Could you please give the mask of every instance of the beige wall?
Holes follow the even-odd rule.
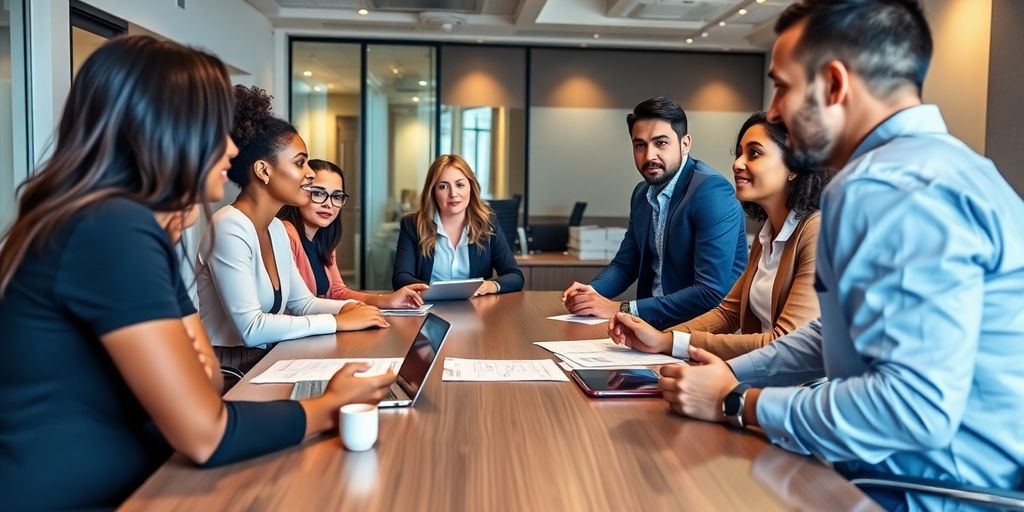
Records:
[[[543,107],[594,108],[631,108],[644,99],[656,96],[668,96],[679,102],[685,110],[753,112],[762,108],[765,55],[753,54],[658,52],[599,50],[539,49],[533,51],[531,59],[531,105]]]
[[[995,163],[1004,176],[1019,194],[1024,195],[1024,167],[1018,154],[1019,135],[1018,131],[1024,116],[1024,44],[1021,29],[1024,24],[1024,0],[993,0],[991,45],[986,138],[986,153]]]
[[[931,27],[934,41],[934,56],[924,87],[924,102],[938,104],[952,134],[961,139],[977,152],[985,154],[990,48],[992,13],[992,0],[924,0],[923,4]]]

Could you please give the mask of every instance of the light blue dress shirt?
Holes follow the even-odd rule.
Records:
[[[683,157],[680,167],[672,178],[661,187],[650,187],[647,191],[646,198],[652,208],[652,224],[654,228],[656,253],[652,263],[654,273],[652,287],[652,297],[660,297],[664,295],[661,278],[662,272],[662,263],[664,259],[664,236],[667,219],[668,208],[682,170],[688,161],[688,155]],[[631,314],[635,316],[639,315],[635,299],[629,303]],[[640,248],[641,251],[647,248]]]
[[[452,247],[451,241],[443,227],[439,214],[435,212],[434,218],[437,235],[434,251],[432,269],[430,282],[467,279],[470,273],[468,232],[468,224],[463,230],[456,247]]]
[[[825,375],[830,381],[817,387],[770,387],[763,390],[757,405],[757,418],[771,441],[789,450],[825,458],[845,475],[867,471],[941,479],[1001,488],[1017,488],[1024,482],[1024,226],[1024,203],[990,162],[949,134],[937,106],[923,105],[903,110],[880,125],[866,138],[824,193],[816,262],[821,318],[768,346],[729,361],[739,380],[758,386],[790,386]],[[910,509],[938,509],[949,505],[937,499],[908,494]]]

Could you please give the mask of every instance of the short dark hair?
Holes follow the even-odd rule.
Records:
[[[762,111],[753,113],[743,124],[738,133],[735,148],[735,156],[742,153],[741,142],[744,135],[753,126],[762,125],[771,141],[782,151],[784,161],[788,169],[797,175],[788,185],[786,207],[796,213],[796,218],[800,219],[813,212],[819,210],[822,192],[836,172],[825,168],[812,168],[804,167],[794,162],[793,153],[788,144],[789,134],[784,124],[769,122],[766,113]],[[767,220],[767,214],[760,206],[752,202],[742,202],[742,206],[746,214],[753,220],[762,221]]]
[[[929,27],[919,0],[802,0],[787,7],[777,20],[775,31],[778,35],[806,19],[805,30],[795,49],[795,54],[804,64],[809,79],[815,75],[823,64],[831,60],[840,60],[862,77],[873,94],[884,98],[903,86],[913,85],[920,96],[933,51],[933,43]]]
[[[272,97],[264,90],[255,86],[249,87],[235,85],[233,89],[235,100],[234,122],[231,131],[231,136],[238,148],[238,155],[231,160],[231,166],[228,172],[229,179],[243,189],[247,186],[251,179],[253,164],[259,160],[274,162],[279,152],[285,148],[293,135],[297,135],[297,131],[293,125],[273,115],[271,105]]]
[[[679,104],[667,97],[662,96],[648,99],[635,106],[632,112],[628,114],[626,120],[630,136],[632,137],[632,128],[637,120],[658,119],[668,122],[679,139],[687,135],[687,120],[685,112]]]
[[[318,230],[314,236],[313,241],[318,255],[325,264],[330,263],[330,258],[340,243],[342,235],[342,217],[340,211],[338,215],[327,227]],[[305,237],[302,218],[297,207],[290,205],[286,205],[278,212],[277,217],[292,224],[301,236]],[[332,162],[318,159],[313,159],[306,162],[314,172],[329,171],[336,173],[342,178],[342,190],[344,191],[346,184],[342,169]]]

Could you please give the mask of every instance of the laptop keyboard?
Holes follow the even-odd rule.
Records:
[[[325,392],[328,381],[323,380],[317,381],[299,381],[294,384],[290,398],[293,400],[301,400],[313,398],[321,396]],[[389,401],[400,400],[395,391],[395,386],[392,386],[383,401]]]

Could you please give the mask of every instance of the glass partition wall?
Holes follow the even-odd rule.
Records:
[[[290,118],[309,146],[311,158],[331,159],[345,171],[345,191],[352,196],[343,210],[343,238],[337,253],[340,270],[348,285],[370,290],[389,290],[400,217],[416,210],[428,168],[438,154],[456,153],[464,157],[478,176],[484,200],[520,198],[526,189],[527,147],[527,48],[515,47],[399,42],[353,41],[295,38],[291,40]],[[521,212],[526,210],[525,197],[520,204]]]
[[[332,161],[341,167],[345,175],[344,188],[351,198],[342,210],[342,241],[336,253],[339,269],[348,286],[373,290],[390,290],[393,262],[401,216],[415,210],[426,171],[436,155],[436,48],[428,45],[374,44],[321,41],[293,41],[291,48],[291,120],[307,143],[310,157]]]

